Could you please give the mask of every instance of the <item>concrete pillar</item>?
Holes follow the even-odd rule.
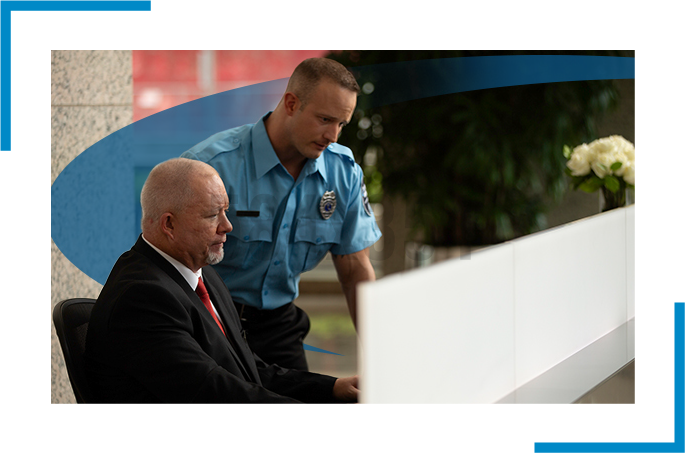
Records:
[[[60,173],[76,156],[101,139],[131,123],[133,119],[132,51],[109,51],[52,51],[52,81],[51,104],[52,108],[51,171],[52,184]],[[51,313],[57,302],[68,298],[81,297],[96,298],[101,290],[101,286],[70,263],[52,241],[51,246],[52,273],[51,278]],[[76,403],[66,370],[60,345],[51,321],[51,403]]]

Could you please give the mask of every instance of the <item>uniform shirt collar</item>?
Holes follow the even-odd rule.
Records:
[[[194,272],[174,258],[162,251],[154,245],[149,242],[144,236],[142,236],[143,240],[151,247],[171,264],[175,267],[188,283],[191,288],[195,291],[197,287],[199,278],[202,276],[202,269],[200,269],[196,272]]]
[[[308,161],[305,167],[305,172],[307,172],[307,167],[312,168],[307,174],[312,174],[318,171],[324,180],[325,181],[327,180],[327,176],[325,159],[324,154],[326,151],[325,149],[320,156],[316,159]]]
[[[252,130],[252,142],[253,158],[256,178],[259,179],[276,166],[280,164],[280,161],[274,150],[267,133],[264,122],[272,112],[269,112],[256,123]],[[314,173],[318,171],[325,181],[327,179],[325,159],[323,152],[318,158],[307,162],[303,170],[306,176]]]
[[[255,124],[252,130],[252,143],[254,166],[257,180],[263,176],[274,167],[280,163],[267,134],[264,121],[272,112],[269,112]]]

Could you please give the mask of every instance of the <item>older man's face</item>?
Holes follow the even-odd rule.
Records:
[[[226,240],[226,236],[233,228],[226,215],[229,205],[229,201],[222,180],[215,174],[210,177],[202,178],[195,178],[189,182],[193,187],[195,194],[189,206],[175,217],[174,234],[178,259],[195,272],[202,267],[208,264],[216,264],[223,259],[223,245]]]

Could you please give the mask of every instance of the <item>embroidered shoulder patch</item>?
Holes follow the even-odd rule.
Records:
[[[364,209],[367,215],[371,217],[372,213],[369,201],[367,190],[364,181],[363,177],[361,183],[361,192],[363,203]]]

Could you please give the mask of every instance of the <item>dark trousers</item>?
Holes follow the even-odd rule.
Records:
[[[241,319],[242,326],[245,331],[247,341],[252,351],[268,364],[275,364],[286,368],[309,371],[303,346],[303,341],[310,328],[310,323],[308,315],[293,303],[288,304],[273,310],[262,310],[239,303],[234,303]]]

